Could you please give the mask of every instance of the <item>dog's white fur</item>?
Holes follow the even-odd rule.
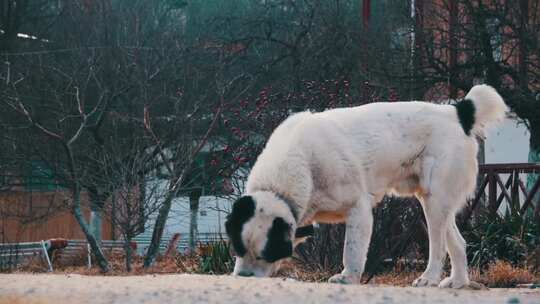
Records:
[[[374,103],[358,107],[334,109],[319,113],[302,112],[289,117],[275,130],[253,168],[248,179],[246,194],[252,196],[257,205],[255,216],[243,226],[242,238],[249,252],[260,252],[266,241],[266,234],[273,218],[277,216],[283,217],[293,228],[314,222],[346,222],[346,239],[343,258],[344,270],[330,279],[330,282],[359,283],[363,271],[372,230],[372,208],[388,193],[417,197],[421,203],[427,220],[429,236],[429,262],[424,273],[414,282],[414,286],[434,286],[461,288],[469,283],[464,239],[460,234],[455,223],[455,215],[474,192],[476,183],[478,146],[475,136],[483,136],[486,126],[504,118],[507,107],[497,92],[486,84],[472,87],[466,98],[472,100],[476,111],[471,135],[465,135],[454,106],[414,102]],[[271,265],[255,265],[248,255],[237,260],[235,274],[245,270],[257,270],[256,274],[267,275],[273,270]],[[452,268],[450,276],[441,282],[442,267],[446,251],[450,254]],[[297,222],[280,196],[288,199],[300,216]]]

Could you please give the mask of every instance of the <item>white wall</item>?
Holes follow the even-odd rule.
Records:
[[[198,219],[198,229],[199,233],[225,233],[224,225],[225,217],[229,212],[232,204],[229,200],[212,196],[201,196],[200,201]],[[185,239],[189,233],[190,218],[189,201],[189,197],[178,197],[173,200],[169,216],[164,231],[164,236],[169,236],[175,233],[180,233]],[[152,199],[160,201],[166,197],[167,181],[155,179],[147,182],[147,195],[152,195]],[[157,210],[150,215],[146,225],[146,231],[139,236],[147,239],[151,237],[158,211]]]
[[[202,196],[200,200],[198,219],[198,233],[216,233],[220,232],[224,233],[224,224],[225,218],[230,209],[230,203],[228,200],[212,196]],[[190,217],[189,200],[187,197],[179,197],[173,201],[173,205],[171,207],[170,215],[165,228],[165,233],[174,233],[189,234]]]
[[[517,120],[507,118],[498,126],[489,130],[485,144],[485,149],[486,163],[525,163],[528,161],[529,145],[529,132],[524,124],[518,124]]]

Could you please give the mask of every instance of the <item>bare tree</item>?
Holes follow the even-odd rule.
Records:
[[[26,119],[30,127],[43,136],[46,137],[60,145],[63,152],[66,166],[62,173],[63,184],[70,188],[71,196],[71,209],[74,216],[79,224],[89,243],[100,267],[105,272],[109,270],[109,266],[94,235],[90,231],[89,226],[82,214],[81,201],[81,193],[82,189],[80,176],[77,169],[78,165],[75,155],[75,145],[80,140],[82,132],[89,124],[94,115],[100,115],[99,111],[101,104],[97,105],[86,113],[77,91],[74,93],[79,111],[78,116],[79,124],[75,132],[71,134],[63,134],[49,128],[38,121],[36,115],[29,110],[21,100],[23,100],[15,84],[12,88],[13,95],[9,96],[5,101],[7,105]]]
[[[538,56],[538,43],[540,35],[540,2],[527,0],[513,1],[491,0],[487,1],[447,0],[437,4],[425,4],[418,8],[419,13],[418,17],[422,22],[417,29],[423,40],[418,43],[419,78],[429,84],[426,88],[442,84],[449,84],[448,96],[456,99],[458,92],[467,92],[477,78],[495,87],[501,92],[507,103],[526,125],[531,133],[530,142],[532,160],[536,159],[540,145],[540,115],[537,98],[540,78],[538,74],[540,63]]]
[[[162,184],[155,174],[151,174],[150,171],[160,166],[156,163],[156,159],[148,149],[140,149],[135,142],[133,148],[129,161],[117,162],[115,151],[104,157],[102,166],[111,168],[106,176],[101,176],[102,184],[106,183],[110,183],[110,188],[115,190],[106,202],[104,208],[105,214],[121,236],[124,242],[126,272],[132,271],[132,260],[133,254],[132,241],[135,236],[145,231],[149,222],[149,217],[158,210],[163,200],[163,193]]]
[[[120,183],[112,183],[105,178],[121,168],[128,167],[133,161],[132,152],[142,153],[154,144],[149,137],[144,137],[143,108],[150,102],[171,105],[170,100],[176,101],[176,74],[169,73],[175,69],[180,56],[174,55],[178,48],[180,37],[176,36],[177,31],[162,31],[162,26],[176,18],[173,13],[174,8],[166,4],[141,1],[106,1],[98,2],[76,1],[57,1],[58,6],[48,4],[61,13],[62,18],[51,27],[45,49],[33,50],[20,47],[1,54],[7,59],[1,74],[2,114],[1,120],[11,132],[10,140],[20,147],[25,143],[29,145],[19,149],[26,160],[37,159],[44,161],[48,167],[53,169],[54,177],[61,186],[72,190],[69,205],[88,239],[103,271],[108,271],[108,265],[99,248],[101,216],[106,201],[119,189],[123,189],[127,185]],[[94,217],[88,223],[81,215],[81,191],[89,194]],[[141,141],[135,146],[128,140],[117,140],[121,138],[137,139]],[[11,118],[16,112],[21,119]],[[140,175],[152,169],[146,167]],[[17,5],[22,5],[26,1],[17,1]],[[149,158],[157,156],[149,152]]]
[[[493,86],[502,94],[506,102],[530,131],[530,145],[529,162],[537,162],[540,158],[540,115],[538,103],[540,61],[538,57],[538,42],[540,38],[540,2],[533,0],[505,1],[499,0],[475,1],[471,0],[448,0],[436,2],[416,1],[415,29],[416,39],[414,47],[415,53],[415,63],[412,81],[420,84],[419,91],[429,94],[438,91],[440,96],[454,99],[459,97],[469,90],[472,85],[478,82],[484,82]],[[531,174],[529,180],[530,187],[538,175]]]

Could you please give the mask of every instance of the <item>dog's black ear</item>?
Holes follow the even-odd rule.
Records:
[[[248,221],[254,215],[255,207],[255,202],[251,196],[244,196],[234,202],[231,213],[227,217],[225,224],[226,231],[230,241],[237,255],[241,257],[245,255],[247,251],[243,243],[241,236],[242,231],[244,223]]]
[[[275,218],[269,231],[267,235],[267,242],[263,251],[263,257],[267,262],[272,263],[278,260],[292,255],[293,249],[293,245],[289,235],[291,227],[282,217]]]
[[[314,234],[314,229],[313,225],[308,225],[306,226],[298,227],[296,230],[295,234],[295,238],[301,238],[311,236],[315,235]]]

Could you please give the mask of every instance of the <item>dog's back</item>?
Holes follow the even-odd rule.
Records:
[[[475,136],[482,136],[487,125],[504,117],[506,106],[495,90],[488,86],[475,86],[463,100],[455,106],[416,102],[375,103],[357,107],[335,109],[313,114],[308,112],[297,113],[286,120],[275,130],[253,169],[248,186],[272,183],[271,187],[287,193],[307,191],[318,192],[328,200],[350,200],[365,191],[381,196],[390,191],[408,195],[422,193],[427,194],[449,183],[462,192],[463,196],[470,195],[474,189],[477,169],[476,157],[477,147]],[[291,190],[300,179],[302,183],[301,189]],[[438,174],[434,183],[434,171]],[[304,195],[302,200],[314,194]],[[345,196],[342,189],[347,189]]]

